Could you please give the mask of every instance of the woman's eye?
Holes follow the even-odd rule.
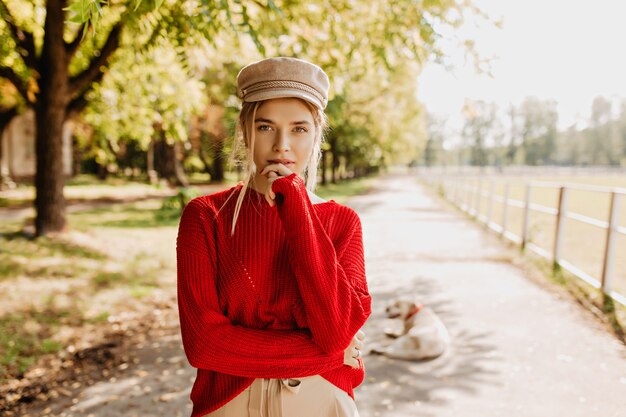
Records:
[[[307,131],[307,129],[303,127],[299,126],[295,128],[295,131],[301,133],[306,133]]]
[[[267,131],[271,130],[271,126],[267,125],[260,125],[256,128],[260,131]]]

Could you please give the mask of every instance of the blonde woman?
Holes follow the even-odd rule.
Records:
[[[207,416],[258,417],[358,416],[353,390],[365,379],[361,353],[364,335],[361,328],[371,313],[371,301],[365,275],[361,221],[353,210],[332,200],[325,201],[313,194],[326,119],[323,111],[327,104],[329,81],[322,68],[303,60],[279,57],[255,62],[243,68],[237,78],[239,95],[243,102],[239,120],[240,139],[248,174],[243,182],[227,190],[192,200],[186,207],[181,218],[177,241],[178,301],[183,345],[190,364],[198,370],[192,390],[193,417]]]

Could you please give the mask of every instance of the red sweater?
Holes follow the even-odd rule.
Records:
[[[366,283],[361,222],[355,211],[334,201],[312,204],[302,179],[294,173],[275,180],[272,186],[274,192],[283,196],[281,204],[269,206],[261,193],[249,188],[241,206],[234,236],[230,235],[235,204],[241,185],[211,195],[195,198],[185,208],[180,221],[177,242],[178,301],[183,347],[190,364],[199,370],[190,396],[194,404],[192,417],[202,416],[221,407],[251,385],[255,378],[292,378],[320,375],[354,398],[353,388],[361,384],[364,378],[364,368],[355,369],[343,364],[344,351],[371,313],[371,300]]]

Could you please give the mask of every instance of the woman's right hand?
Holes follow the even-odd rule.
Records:
[[[359,330],[353,338],[350,344],[344,352],[344,364],[356,369],[360,368],[360,364],[359,360],[361,357],[361,352],[364,346],[364,341],[365,335],[363,331]]]

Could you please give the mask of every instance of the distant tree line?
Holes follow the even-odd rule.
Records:
[[[626,98],[616,105],[606,97],[598,96],[593,101],[588,120],[576,123],[564,130],[557,129],[558,120],[557,103],[553,100],[542,100],[535,97],[528,97],[519,106],[512,106],[505,110],[499,109],[495,104],[477,100],[467,100],[463,109],[464,123],[460,132],[446,131],[446,121],[429,116],[427,124],[427,139],[421,162],[426,165],[465,165],[484,166],[527,165],[531,166],[546,165],[583,165],[626,166]]]

